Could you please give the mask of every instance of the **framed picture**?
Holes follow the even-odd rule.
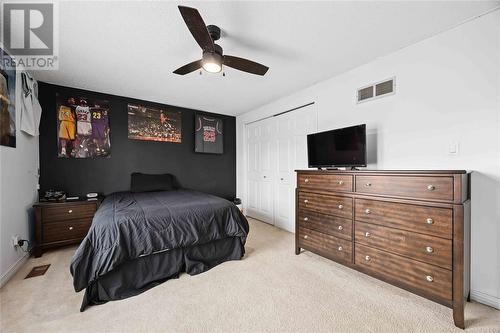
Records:
[[[182,143],[182,117],[181,112],[168,110],[136,104],[128,104],[128,138],[138,140]]]
[[[15,68],[13,59],[0,47],[0,144],[6,146],[16,148],[16,110],[15,106],[16,94],[16,70]]]
[[[223,154],[223,120],[219,118],[209,116],[201,114],[195,114],[195,152],[204,153]]]
[[[76,94],[56,94],[58,150],[58,157],[63,158],[86,158],[109,157],[111,150],[110,137],[109,114],[110,109],[108,101],[90,98]]]

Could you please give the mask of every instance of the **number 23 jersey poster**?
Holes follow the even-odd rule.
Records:
[[[195,152],[219,154],[223,154],[223,123],[222,119],[203,115],[196,114],[195,119]]]

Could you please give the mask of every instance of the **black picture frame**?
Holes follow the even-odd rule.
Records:
[[[223,146],[224,130],[223,118],[215,117],[206,114],[196,113],[195,116],[195,153],[219,154],[223,154],[224,152]]]

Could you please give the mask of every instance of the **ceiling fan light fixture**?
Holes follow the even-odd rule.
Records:
[[[208,62],[206,63],[204,63],[203,66],[204,70],[211,73],[218,73],[220,72],[222,68],[220,64]]]
[[[222,69],[222,58],[219,54],[215,53],[204,53],[203,56],[202,66],[205,71],[212,73],[219,73]]]

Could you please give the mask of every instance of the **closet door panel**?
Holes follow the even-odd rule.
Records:
[[[279,184],[291,184],[291,180],[293,179],[293,172],[291,156],[291,147],[293,143],[289,138],[277,138],[277,164],[278,180]]]
[[[261,181],[260,184],[260,212],[262,215],[262,221],[273,224],[274,216],[274,200],[273,181]]]
[[[294,165],[293,169],[303,169],[308,168],[307,147],[307,138],[304,134],[299,136],[295,136],[294,139]]]
[[[294,202],[293,188],[288,183],[283,185],[278,185],[278,190],[276,198],[275,225],[286,230],[293,232],[294,228],[293,208]]]

